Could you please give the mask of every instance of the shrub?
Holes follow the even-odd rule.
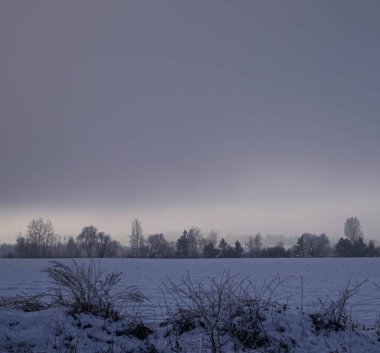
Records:
[[[337,331],[346,329],[349,324],[351,320],[350,316],[346,313],[346,307],[349,299],[354,295],[358,293],[359,289],[368,280],[366,280],[351,288],[350,287],[350,280],[344,289],[340,292],[336,300],[329,300],[325,301],[319,300],[318,310],[314,313],[310,314],[313,323],[317,331],[321,329],[329,330],[333,330]]]
[[[169,281],[166,290],[175,304],[175,308],[170,308],[167,303],[168,318],[165,324],[170,325],[171,333],[179,336],[188,331],[198,328],[205,334],[212,353],[220,353],[223,346],[232,343],[236,346],[252,349],[265,346],[269,340],[262,325],[264,318],[261,312],[270,302],[263,300],[261,296],[255,292],[251,283],[247,281],[243,282],[236,282],[226,271],[219,280],[211,278],[207,287],[201,282],[192,280],[189,274],[181,279],[179,284]]]
[[[53,283],[53,299],[56,303],[70,308],[73,313],[87,313],[115,320],[121,319],[125,317],[129,314],[135,313],[136,306],[143,302],[145,298],[134,287],[130,287],[117,291],[115,289],[116,285],[121,281],[121,273],[112,273],[106,274],[92,261],[87,265],[80,265],[74,261],[72,266],[66,265],[57,261],[52,261],[52,266],[42,270],[48,274]]]
[[[8,298],[2,297],[0,300],[0,306],[5,306],[17,310],[21,310],[25,312],[31,312],[40,311],[48,308],[49,305],[44,299],[47,295],[43,293],[34,295],[28,295],[23,293],[12,297],[6,297]]]

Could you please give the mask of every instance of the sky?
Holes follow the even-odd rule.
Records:
[[[49,218],[59,234],[78,234],[83,227],[91,224],[126,243],[133,218],[139,218],[146,234],[198,227],[205,231],[215,229],[223,233],[252,234],[257,232],[298,236],[305,232],[342,236],[345,219],[354,215],[360,219],[366,239],[380,239],[380,75],[380,1],[300,1],[166,1],[23,1],[1,0],[0,9],[0,241],[13,241],[34,217]]]

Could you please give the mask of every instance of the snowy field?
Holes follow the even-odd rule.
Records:
[[[374,284],[380,284],[380,259],[218,259],[174,260],[134,259],[105,259],[95,262],[106,272],[123,272],[119,287],[134,286],[149,299],[141,308],[142,316],[127,316],[117,319],[81,311],[73,311],[73,306],[63,304],[28,310],[18,308],[3,299],[0,309],[0,353],[156,353],[182,352],[191,353],[238,353],[243,352],[272,353],[380,353],[380,323],[378,319],[380,303],[380,290]],[[46,273],[40,271],[52,265],[48,260],[20,259],[1,259],[0,264],[0,299],[15,296],[22,293],[29,295],[48,291],[52,284]],[[201,301],[207,304],[204,316],[196,307],[166,310],[162,299],[166,284],[170,280],[174,283],[181,283],[181,277],[188,275],[195,281],[203,282],[206,291],[200,297]],[[278,286],[273,297],[268,300],[268,291],[261,300],[251,299],[257,297],[231,296],[229,291],[214,292],[213,300],[219,296],[214,294],[223,293],[220,307],[211,305],[219,301],[208,301],[207,291],[213,285],[209,277],[220,278],[227,270],[234,280],[247,279],[254,283],[259,291],[275,279]],[[317,304],[318,298],[336,300],[349,281],[351,288],[367,280],[350,300],[345,309],[354,316],[354,320],[342,318],[331,322],[331,307],[322,307]],[[79,263],[87,265],[90,261],[82,258]],[[72,266],[72,260],[59,260]],[[178,292],[180,296],[178,303],[182,301],[183,292]],[[169,306],[175,307],[168,296]],[[213,325],[215,319],[219,324]]]
[[[335,298],[340,291],[351,281],[351,285],[356,285],[364,280],[368,280],[360,289],[359,293],[352,298],[349,303],[349,309],[356,318],[362,322],[373,323],[378,317],[380,310],[380,291],[373,283],[380,285],[380,258],[324,258],[322,259],[196,259],[192,260],[184,259],[110,259],[94,260],[107,272],[123,272],[121,287],[135,285],[149,300],[143,307],[145,313],[150,319],[159,318],[160,314],[158,303],[162,298],[162,288],[167,279],[178,282],[180,278],[188,273],[195,280],[207,282],[209,277],[220,277],[224,271],[228,271],[239,278],[252,280],[258,288],[278,276],[283,280],[280,288],[276,291],[277,298],[296,307],[302,304],[306,306],[311,305],[318,299]],[[45,290],[50,284],[47,274],[40,271],[49,266],[49,260],[41,259],[0,259],[0,296],[10,296],[24,292],[28,294],[38,293]],[[78,263],[87,263],[88,259],[79,259]],[[59,260],[71,264],[69,259]]]

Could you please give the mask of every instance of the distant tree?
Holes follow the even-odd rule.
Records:
[[[219,242],[219,252],[218,257],[224,257],[227,251],[228,245],[228,243],[224,240],[226,239],[222,238],[221,239]]]
[[[120,246],[119,243],[112,240],[111,236],[103,232],[98,232],[97,228],[93,226],[87,226],[82,229],[81,233],[77,236],[77,240],[79,244],[85,251],[87,257],[96,257],[101,258],[114,256],[117,252],[118,247]],[[72,249],[74,250],[74,243],[70,241]]]
[[[206,239],[206,243],[211,244],[215,248],[218,242],[219,237],[219,233],[217,231],[213,230],[211,230],[208,235]]]
[[[359,240],[359,238],[364,238],[364,237],[360,223],[359,219],[355,217],[350,217],[345,221],[344,230],[344,235],[353,243]]]
[[[177,256],[182,257],[189,257],[189,242],[188,233],[185,229],[177,240],[176,243],[176,252]]]
[[[201,239],[202,238],[200,229],[196,227],[191,227],[193,228],[190,228],[187,234],[188,242],[189,250],[188,248],[189,254],[189,256],[194,257],[198,257],[198,244],[200,243]]]
[[[36,257],[46,257],[51,256],[51,250],[55,240],[55,235],[53,227],[51,222],[48,218],[45,222],[43,218],[39,218],[31,220],[27,227],[27,235],[26,240],[28,252],[29,256]]]
[[[235,255],[235,257],[241,257],[243,255],[244,251],[244,249],[239,241],[237,240],[235,243],[234,251]]]
[[[367,247],[367,256],[372,257],[379,256],[380,254],[380,249],[378,248],[376,248],[374,240],[370,240]]]
[[[263,257],[274,258],[283,258],[290,257],[290,251],[289,251],[284,248],[284,244],[282,242],[278,242],[276,246],[272,247],[263,248],[261,252],[261,256]]]
[[[258,233],[253,236],[249,236],[247,244],[247,255],[250,257],[256,257],[260,256],[260,252],[262,248],[262,238],[261,233]]]
[[[359,237],[358,239],[353,242],[346,238],[340,238],[338,242],[335,247],[335,252],[337,256],[348,257],[358,257],[375,256],[379,256],[379,249],[375,247],[373,241],[370,241],[368,245],[364,241],[363,237]]]
[[[219,252],[219,251],[216,246],[217,246],[219,235],[217,232],[212,230],[208,235],[206,239],[205,240],[203,247],[203,256],[207,258],[213,258],[217,256]]]
[[[96,234],[95,248],[97,257],[102,258],[104,258],[107,254],[109,248],[110,242],[111,244],[111,239],[110,235],[103,233],[105,232],[100,232]]]
[[[318,235],[308,233],[304,233],[301,237],[298,238],[297,243],[295,247],[295,253],[297,256],[308,257],[320,257],[328,255],[329,242],[329,238],[324,234]]]
[[[346,257],[352,256],[352,244],[350,240],[346,238],[343,238],[341,237],[335,246],[335,253],[337,256]]]
[[[176,242],[176,252],[177,256],[182,257],[198,257],[201,253],[204,248],[204,246],[207,241],[202,237],[200,229],[196,227],[193,227],[188,230],[184,230]]]
[[[51,253],[51,257],[67,257],[66,248],[61,236],[57,236],[56,238],[53,246],[50,253]]]
[[[143,251],[142,251],[145,244],[145,240],[143,236],[142,224],[141,223],[138,219],[134,219],[131,226],[130,245],[132,252],[133,256],[137,257],[141,256]]]
[[[246,244],[247,252],[247,256],[250,257],[254,257],[255,253],[254,238],[254,236],[252,235],[250,235]]]
[[[118,257],[122,256],[123,250],[121,245],[118,241],[114,240],[111,239],[108,244],[107,247],[105,254],[105,257]]]
[[[81,247],[85,250],[87,257],[93,257],[95,254],[95,248],[97,240],[97,236],[98,232],[96,227],[92,226],[87,226],[82,229],[81,233],[77,236],[77,239]]]
[[[11,258],[12,258],[16,255],[15,252],[15,246],[14,244],[10,244],[2,243],[0,246],[0,257]]]
[[[367,245],[364,241],[364,239],[363,237],[359,237],[352,245],[352,256],[359,257],[364,257],[368,255],[367,249]]]
[[[330,245],[330,241],[328,237],[325,233],[321,233],[323,234],[320,234],[317,245],[317,256],[320,257],[328,256],[331,250]]]
[[[258,234],[255,234],[253,242],[254,242],[254,247],[259,250],[262,248],[262,238],[261,233],[256,233]]]
[[[243,252],[243,247],[242,247],[240,242],[238,241],[235,243],[235,247],[233,247],[229,244],[222,238],[219,243],[219,252],[217,256],[217,257],[221,258],[240,257]]]
[[[158,234],[153,234],[148,236],[147,240],[148,256],[151,257],[168,257],[170,254],[170,248],[169,243],[165,238],[164,234],[160,233],[156,233]]]
[[[207,258],[214,258],[218,255],[219,251],[211,242],[207,242],[204,246],[203,251],[203,256]]]
[[[177,252],[176,242],[174,241],[168,241],[169,251],[168,257],[175,256]]]
[[[24,237],[20,234],[16,239],[16,255],[19,257],[28,257],[32,255],[30,254],[29,253],[28,244],[26,238]]]
[[[80,257],[80,250],[74,238],[75,237],[70,236],[67,241],[66,244],[66,251],[67,257],[73,258]]]

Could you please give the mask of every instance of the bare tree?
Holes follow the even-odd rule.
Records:
[[[51,222],[49,219],[45,222],[43,218],[37,218],[39,219],[34,219],[28,224],[26,243],[27,241],[28,251],[30,250],[30,255],[36,257],[46,257],[50,255],[50,251],[52,247],[55,240],[55,236],[53,227]]]
[[[206,239],[204,240],[203,251],[203,256],[206,257],[210,257],[212,258],[217,256],[219,252],[217,246],[219,238],[219,233],[213,230],[211,230],[208,235]]]
[[[70,236],[67,241],[66,246],[66,256],[73,258],[76,257],[80,257],[80,250],[75,240],[72,236]]]
[[[114,240],[110,240],[108,244],[107,245],[105,256],[112,257],[114,257],[122,255],[123,250],[121,245],[118,241]]]
[[[142,224],[141,223],[138,219],[134,219],[132,223],[131,230],[130,241],[130,245],[132,250],[132,254],[137,257],[141,256],[141,250],[145,241],[145,240],[143,236]]]
[[[81,232],[77,237],[77,239],[81,246],[85,249],[87,257],[92,257],[94,254],[95,246],[96,244],[98,231],[97,230],[94,226],[88,226],[83,228]]]
[[[198,256],[198,246],[200,242],[202,237],[200,229],[196,227],[192,227],[188,232],[188,238],[189,252],[189,256],[196,257]]]
[[[103,258],[107,253],[111,240],[111,239],[110,235],[106,234],[103,232],[99,232],[96,237],[96,241],[95,245],[96,253],[99,258]]]
[[[148,252],[149,257],[164,257],[169,256],[170,252],[170,248],[169,243],[165,238],[165,236],[161,233],[157,233],[159,234],[153,234],[148,236],[147,242]]]
[[[208,235],[206,241],[211,244],[215,247],[217,246],[220,235],[217,231],[213,230],[211,230]]]
[[[309,257],[314,257],[312,258],[325,256],[328,254],[329,246],[329,239],[324,233],[318,236],[318,235],[308,233],[304,233],[299,239],[298,237],[297,243],[295,247],[295,251],[298,256]]]
[[[255,234],[253,242],[254,242],[254,245],[257,250],[261,250],[262,246],[262,238],[261,233],[256,233],[258,234]]]
[[[349,217],[345,222],[344,229],[344,233],[347,238],[353,243],[357,241],[361,238],[364,238],[364,235],[362,231],[359,219],[355,217]]]
[[[15,249],[18,256],[22,257],[26,257],[30,256],[30,255],[28,251],[28,245],[29,245],[25,237],[23,237],[20,233],[16,240],[16,247]]]
[[[262,248],[262,238],[261,233],[257,233],[253,236],[249,236],[247,245],[248,251],[248,255],[252,257],[259,256],[260,252]]]

